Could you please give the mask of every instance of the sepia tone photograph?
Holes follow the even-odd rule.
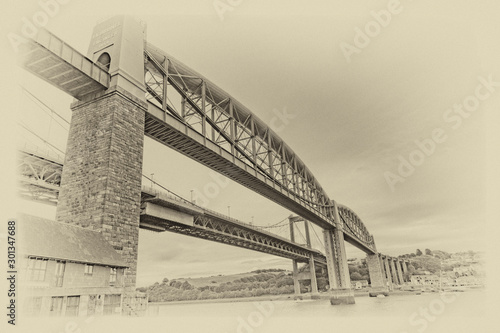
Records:
[[[132,1],[29,0],[19,3],[5,0],[2,13],[2,107],[0,230],[2,332],[215,332],[219,333],[300,332],[498,332],[498,239],[500,87],[500,2],[407,0],[313,1],[176,0]]]

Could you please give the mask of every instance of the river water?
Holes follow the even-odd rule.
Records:
[[[357,297],[354,305],[331,306],[328,300],[280,301],[253,301],[245,302],[168,304],[159,306],[158,315],[138,318],[120,317],[102,317],[59,323],[38,321],[37,332],[52,325],[50,332],[174,332],[258,333],[269,332],[275,333],[286,332],[386,332],[390,333],[437,332],[500,332],[500,328],[493,326],[490,315],[484,313],[497,306],[488,299],[486,290],[471,290],[466,292],[441,294],[437,293],[424,293],[420,295],[393,295],[383,298]]]

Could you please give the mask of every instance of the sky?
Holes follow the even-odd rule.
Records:
[[[497,1],[482,1],[480,5],[466,1],[338,1],[285,1],[148,1],[140,4],[134,1],[72,1],[57,6],[45,27],[81,52],[86,53],[94,24],[115,14],[132,14],[147,23],[147,40],[177,58],[225,90],[268,123],[279,114],[289,114],[278,133],[306,164],[332,199],[353,209],[374,236],[378,251],[390,255],[398,255],[425,248],[449,251],[477,250],[488,251],[496,220],[494,213],[498,196],[497,174],[498,111],[500,103],[500,25],[495,15],[500,9]],[[163,278],[190,277],[235,273],[261,268],[291,268],[291,261],[265,254],[170,233],[156,233],[140,230],[138,286],[150,284]],[[13,65],[3,68],[2,94],[7,106],[2,113],[4,127],[2,145],[3,156],[14,156],[15,146],[27,143],[55,151],[16,124],[21,123],[61,150],[65,150],[68,124],[52,121],[47,111],[20,89],[25,88],[69,121],[72,98]],[[193,189],[201,191],[219,176],[193,161],[146,138],[143,173],[188,199]],[[257,225],[269,225],[287,218],[292,212],[229,180],[207,207]],[[38,2],[30,0],[21,3],[10,1],[9,15],[3,18],[2,37],[12,33],[20,34],[26,21],[32,22],[42,8]],[[54,219],[54,208],[15,199],[5,190],[2,200],[11,211],[23,211]],[[5,158],[3,183],[14,188],[15,158]],[[2,38],[4,64],[15,64],[9,38]],[[348,256],[361,258],[365,255],[347,243]],[[314,247],[321,248],[320,229],[315,228]]]

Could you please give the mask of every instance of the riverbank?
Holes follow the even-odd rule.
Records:
[[[293,294],[279,295],[267,295],[251,297],[233,298],[208,299],[200,300],[173,301],[167,302],[157,302],[149,303],[150,306],[178,305],[185,304],[194,304],[217,303],[228,303],[251,302],[276,301],[305,301],[313,299],[310,293],[304,293],[297,297]],[[408,291],[396,290],[390,292],[389,295],[416,295],[417,291]],[[355,290],[353,295],[357,298],[362,297],[369,297],[369,289],[364,290]],[[329,300],[331,296],[326,292],[321,292],[315,296],[315,299],[320,299]]]

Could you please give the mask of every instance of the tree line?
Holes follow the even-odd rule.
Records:
[[[260,271],[254,275],[237,279],[231,282],[226,282],[214,285],[195,287],[187,281],[171,280],[170,282],[166,277],[161,283],[157,282],[149,287],[137,288],[138,291],[147,293],[150,302],[161,302],[191,300],[216,299],[249,297],[267,295],[271,295],[290,294],[294,292],[293,283],[293,279],[290,272],[264,272]]]

